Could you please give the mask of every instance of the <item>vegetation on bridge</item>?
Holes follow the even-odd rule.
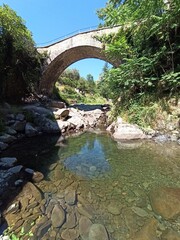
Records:
[[[156,1],[152,0],[124,0],[108,0],[106,7],[99,10],[98,13],[99,18],[104,21],[104,26],[122,25],[122,28],[117,35],[105,36],[100,39],[104,44],[108,44],[106,52],[110,58],[118,58],[123,59],[123,63],[119,68],[107,70],[104,75],[102,83],[104,91],[109,93],[109,97],[113,99],[116,116],[124,111],[130,120],[142,125],[142,119],[148,120],[149,115],[153,116],[156,115],[155,111],[158,110],[156,102],[160,102],[167,106],[167,102],[169,98],[175,97],[178,102],[180,86],[180,0],[172,0],[167,1],[159,0]]]

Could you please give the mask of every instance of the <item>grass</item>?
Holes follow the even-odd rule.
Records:
[[[107,102],[107,100],[96,93],[94,94],[87,93],[83,94],[75,89],[69,86],[63,85],[64,86],[59,86],[57,83],[56,87],[55,92],[54,90],[56,97],[57,97],[61,100],[62,100],[69,104],[79,103],[90,104],[106,104]]]

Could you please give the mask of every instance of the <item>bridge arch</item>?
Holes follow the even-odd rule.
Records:
[[[46,51],[49,56],[48,62],[47,60],[47,65],[43,73],[42,78],[40,82],[40,91],[48,95],[51,95],[54,85],[58,78],[64,70],[72,64],[80,60],[88,58],[94,58],[106,61],[110,63],[114,66],[118,66],[120,63],[120,61],[113,62],[107,59],[107,57],[102,50],[104,49],[103,44],[94,37],[105,34],[113,32],[118,32],[119,27],[110,28],[99,30],[95,30],[78,34],[66,39],[51,45],[41,48],[36,49],[41,53]]]

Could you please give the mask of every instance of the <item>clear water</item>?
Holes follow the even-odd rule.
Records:
[[[46,174],[46,183],[40,183],[39,186],[45,193],[51,191],[56,193],[62,189],[65,189],[68,184],[77,184],[76,188],[78,192],[94,209],[94,222],[101,223],[105,225],[110,235],[112,240],[125,239],[130,239],[134,232],[138,231],[143,225],[146,220],[153,218],[160,219],[162,229],[171,228],[178,232],[180,229],[180,221],[168,222],[163,220],[152,211],[151,205],[149,199],[149,194],[152,189],[160,186],[180,187],[180,147],[174,143],[169,143],[159,144],[149,141],[124,143],[116,142],[105,134],[85,133],[77,137],[70,137],[63,146],[57,146],[48,153],[42,156],[41,163],[44,163],[44,174]],[[141,209],[145,211],[145,216],[141,216],[135,211]],[[63,173],[59,179],[56,173],[58,167]],[[57,164],[55,169],[53,169],[55,163]],[[43,170],[42,165],[39,170]],[[48,163],[49,168],[47,168],[47,159]]]
[[[78,193],[88,205],[90,204],[93,210],[93,222],[98,223],[102,223],[107,229],[110,235],[110,239],[117,240],[132,239],[133,234],[141,229],[145,222],[149,219],[156,218],[160,224],[156,234],[160,236],[165,229],[172,229],[177,232],[180,231],[180,218],[173,221],[166,221],[153,212],[149,199],[149,194],[153,188],[166,186],[173,187],[180,187],[180,147],[177,143],[172,143],[157,144],[152,141],[118,142],[115,141],[105,134],[88,133],[84,133],[79,136],[69,138],[65,141],[47,148],[46,151],[43,150],[37,154],[35,160],[25,164],[29,167],[32,167],[44,173],[45,179],[37,185],[44,193],[50,193],[57,194],[70,185],[74,185]],[[31,149],[34,143],[31,140]],[[40,145],[43,145],[42,140]]]

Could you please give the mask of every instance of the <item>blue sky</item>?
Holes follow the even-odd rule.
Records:
[[[32,32],[34,40],[37,46],[44,45],[48,42],[64,37],[73,32],[84,29],[87,30],[96,26],[100,23],[96,13],[97,9],[105,7],[107,0],[41,0],[0,0],[0,5],[4,4],[3,3],[8,5],[14,10],[25,20],[27,28]],[[70,68],[74,68],[78,69],[82,77],[86,77],[89,73],[93,75],[94,79],[97,80],[99,75],[102,71],[105,62],[100,60],[94,59],[87,59],[85,60],[81,60],[70,66]]]

